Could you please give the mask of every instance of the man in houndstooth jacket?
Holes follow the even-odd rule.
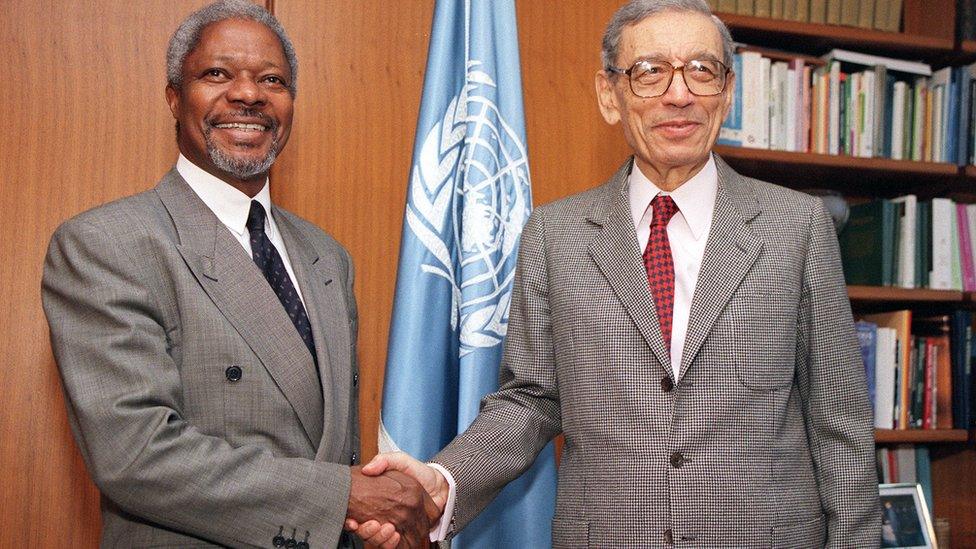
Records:
[[[380,456],[363,472],[402,469],[418,478],[446,512],[433,538],[448,537],[471,521],[506,484],[528,468],[545,444],[560,433],[565,436],[552,534],[554,546],[811,547],[877,547],[881,536],[873,451],[872,417],[832,222],[817,198],[739,175],[711,151],[733,97],[732,42],[727,29],[700,0],[632,0],[614,15],[603,40],[604,69],[595,76],[600,109],[608,124],[620,124],[634,154],[605,185],[536,209],[523,234],[498,392],[486,397],[475,422],[426,466],[403,454]],[[399,538],[390,527],[371,521],[359,526],[362,536],[391,546]]]

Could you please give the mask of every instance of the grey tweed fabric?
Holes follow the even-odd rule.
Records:
[[[555,547],[877,547],[880,541],[880,524],[871,412],[833,227],[818,198],[741,176],[716,156],[720,180],[713,221],[693,302],[679,378],[674,379],[658,324],[628,207],[626,184],[630,161],[605,185],[536,209],[523,234],[498,392],[485,397],[476,422],[433,459],[451,471],[457,483],[456,524],[461,529],[511,480],[528,468],[545,443],[560,433],[565,435],[552,533]]]
[[[318,228],[281,209],[273,210],[307,307],[320,371],[275,294],[238,241],[173,170],[152,190],[96,208],[67,221],[54,233],[45,264],[42,295],[53,347],[66,394],[70,422],[88,470],[102,494],[102,547],[270,547],[278,532],[314,547],[337,547],[349,495],[349,466],[359,448],[355,353],[357,322],[350,258],[344,249]]]

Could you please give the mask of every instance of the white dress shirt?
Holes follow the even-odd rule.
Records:
[[[639,250],[642,255],[649,239],[653,210],[650,206],[652,200],[659,194],[670,195],[680,210],[668,222],[667,231],[672,253],[675,272],[675,289],[671,341],[671,365],[675,381],[679,378],[681,358],[689,320],[691,306],[711,226],[718,185],[718,175],[714,159],[710,156],[704,167],[692,178],[670,193],[662,191],[635,166],[628,180],[628,192],[631,214],[638,238]],[[449,471],[437,464],[429,464],[445,477],[449,486],[449,494],[442,517],[430,534],[431,541],[440,541],[446,538],[454,511],[456,483]]]
[[[259,193],[252,199],[239,190],[202,169],[180,154],[176,164],[177,171],[205,204],[227,228],[243,247],[249,257],[253,257],[250,242],[250,234],[246,227],[251,201],[256,200],[264,207],[266,214],[265,231],[270,241],[278,251],[299,297],[304,305],[304,300],[289,259],[288,253],[274,220],[271,205],[269,185],[267,179]]]
[[[686,336],[692,302],[711,225],[718,184],[718,177],[714,159],[710,156],[705,166],[692,178],[670,193],[662,191],[635,166],[628,181],[631,214],[637,234],[641,255],[646,247],[649,237],[653,210],[649,205],[658,194],[671,195],[679,210],[668,223],[667,232],[672,254],[675,273],[674,304],[672,324],[670,357],[674,380],[678,380],[683,349]]]

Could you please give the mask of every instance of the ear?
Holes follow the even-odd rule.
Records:
[[[172,114],[175,119],[179,120],[180,102],[181,102],[180,91],[170,85],[166,85],[165,92],[166,99]]]
[[[723,122],[728,115],[732,104],[732,100],[734,96],[736,83],[736,77],[735,73],[730,73],[729,80],[723,93],[724,97]]]
[[[599,70],[595,76],[595,84],[598,102],[601,113],[607,123],[611,125],[618,123],[621,119],[621,115],[614,84],[609,74],[604,70]]]

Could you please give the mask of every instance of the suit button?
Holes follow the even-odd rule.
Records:
[[[673,537],[672,530],[668,529],[664,531],[664,537],[665,543],[669,545],[673,544]]]
[[[670,457],[670,463],[673,467],[678,468],[682,467],[686,460],[681,452],[674,452]]]
[[[352,465],[356,465],[358,461],[358,454],[355,452],[353,452],[351,457],[350,464]]]
[[[233,382],[239,381],[242,377],[242,369],[238,366],[235,365],[230,367],[225,370],[225,375],[228,380]]]
[[[359,377],[358,371],[357,373],[354,373],[353,378],[353,383],[354,387],[358,387]]]
[[[674,384],[669,376],[665,376],[661,381],[660,385],[663,392],[666,393],[670,392],[674,388]]]

